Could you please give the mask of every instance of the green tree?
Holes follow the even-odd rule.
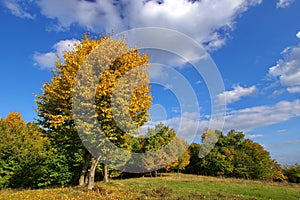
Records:
[[[141,137],[135,138],[132,144],[132,150],[137,153],[142,153],[143,155],[140,161],[140,165],[141,169],[145,172],[154,171],[156,176],[159,169],[171,170],[172,169],[182,170],[188,164],[189,160],[189,153],[184,153],[188,146],[181,138],[177,137],[176,133],[174,129],[170,128],[162,123],[158,123],[160,124],[156,124],[154,128],[148,128],[147,133]]]
[[[287,177],[289,182],[296,183],[300,183],[300,166],[299,164],[295,164],[284,168],[284,175]]]
[[[199,154],[201,146],[201,145],[196,143],[192,143],[189,147],[188,149],[190,156],[190,161],[188,165],[189,166],[186,166],[185,172],[191,174],[199,174],[200,172],[200,159]]]
[[[163,148],[171,142],[176,136],[176,134],[174,130],[169,128],[169,127],[161,123],[159,123],[153,128],[148,128],[146,135],[143,137],[137,138],[135,139],[135,143],[133,145],[133,151],[139,153],[143,153],[144,155],[142,158],[141,163],[141,167],[146,171],[150,171],[153,169],[159,169],[163,167],[171,161],[169,160],[172,155],[165,151],[161,151],[158,155],[156,154],[151,154],[154,152],[159,150]],[[155,174],[157,174],[157,170],[155,170]]]
[[[12,111],[5,119],[0,119],[0,188],[7,187],[21,187],[26,188],[28,187],[33,188],[42,187],[50,185],[63,185],[70,181],[71,177],[67,170],[63,168],[61,164],[64,162],[63,158],[57,156],[56,151],[50,145],[48,138],[44,136],[42,131],[36,123],[25,123],[20,114]]]
[[[237,150],[235,154],[235,169],[233,173],[238,177],[241,177],[249,179],[267,179],[271,177],[272,175],[272,161],[270,156],[268,152],[259,144],[254,142],[249,139],[247,139],[242,142],[240,149]]]
[[[190,149],[192,157],[191,158],[191,164],[187,168],[187,172],[195,173],[199,174],[216,176],[217,175],[222,175],[241,178],[250,179],[284,180],[285,178],[281,171],[281,166],[275,161],[271,159],[270,155],[260,144],[256,143],[249,139],[245,139],[245,135],[241,132],[237,132],[232,129],[227,135],[223,135],[223,133],[217,133],[219,138],[215,145],[205,157],[201,158],[196,157],[197,152],[206,152],[207,147],[203,144],[199,146],[195,145]],[[214,140],[216,137],[213,131],[207,131],[202,135],[202,139],[207,141]],[[202,147],[205,149],[201,151]]]

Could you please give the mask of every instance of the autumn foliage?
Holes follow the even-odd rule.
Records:
[[[82,170],[81,176],[90,176],[87,179],[93,188],[94,173],[97,164],[103,154],[107,153],[102,145],[105,138],[99,138],[102,131],[110,141],[121,148],[130,149],[128,140],[134,132],[136,128],[144,124],[148,119],[148,110],[151,105],[151,98],[148,73],[145,67],[149,66],[149,57],[145,54],[141,54],[137,48],[129,48],[123,39],[119,40],[115,40],[108,36],[103,36],[98,39],[92,39],[85,35],[83,39],[72,52],[64,52],[64,60],[56,62],[56,68],[50,82],[44,84],[42,94],[37,96],[37,110],[39,118],[39,123],[46,129],[46,133],[56,147],[60,149],[70,157],[69,164],[76,172],[82,163],[86,163]],[[83,156],[90,152],[93,156]],[[80,135],[76,130],[82,130]],[[87,168],[91,172],[87,175]],[[92,120],[96,121],[98,125],[92,122]],[[105,178],[108,174],[105,170]],[[113,150],[109,148],[109,153]],[[90,158],[90,162],[85,160]],[[124,81],[124,77],[128,77]]]

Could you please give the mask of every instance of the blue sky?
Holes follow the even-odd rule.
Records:
[[[95,35],[113,30],[117,33],[131,28],[160,27],[175,30],[185,34],[207,50],[218,69],[224,81],[225,91],[218,96],[227,98],[227,104],[224,131],[234,129],[245,132],[248,137],[261,144],[270,152],[273,158],[284,164],[300,163],[300,60],[300,2],[295,0],[232,0],[188,1],[184,0],[144,1],[135,1],[121,0],[117,1],[99,0],[89,1],[59,0],[42,0],[34,1],[12,0],[2,0],[0,4],[1,48],[1,66],[0,83],[1,87],[0,102],[0,117],[4,117],[11,111],[19,111],[26,121],[32,121],[36,116],[34,109],[34,94],[40,93],[43,82],[48,82],[52,76],[51,70],[57,54],[61,55],[61,50],[67,50],[88,31]],[[176,98],[176,94],[172,94],[172,85],[165,85],[161,86],[153,84],[154,106],[152,110],[153,121],[163,121],[171,126],[175,126],[182,115],[190,116],[193,120],[186,121],[185,131],[193,131],[196,122],[200,124],[199,133],[207,126],[210,115],[211,100],[206,85],[201,76],[197,75],[192,67],[188,65],[177,66],[179,63],[164,61],[175,69],[189,81],[198,99],[200,113],[187,112],[180,113],[180,103]],[[166,70],[154,66],[154,75],[162,75]],[[168,77],[164,76],[158,78],[165,79]]]

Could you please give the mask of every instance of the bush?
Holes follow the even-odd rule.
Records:
[[[285,168],[284,173],[284,175],[288,177],[288,181],[292,183],[300,183],[300,165],[298,164],[296,164]]]

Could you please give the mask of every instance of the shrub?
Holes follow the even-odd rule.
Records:
[[[292,183],[300,183],[300,165],[298,164],[296,164],[285,168],[284,173],[284,175],[288,177],[288,181]]]

